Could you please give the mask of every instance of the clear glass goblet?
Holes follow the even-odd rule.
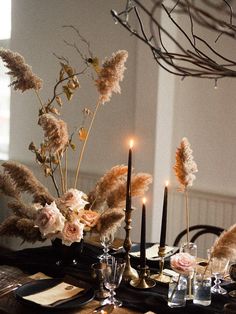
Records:
[[[114,235],[111,233],[107,233],[100,236],[100,238],[101,244],[103,248],[103,254],[99,256],[100,260],[105,260],[111,257],[111,255],[109,253],[110,248],[114,240]]]
[[[116,259],[113,257],[111,257],[106,260],[105,266],[102,270],[104,278],[104,285],[110,292],[110,296],[102,302],[103,305],[107,304],[111,304],[115,306],[115,307],[119,307],[122,306],[122,301],[118,300],[115,298],[115,294],[116,294],[114,290],[118,287],[122,279],[122,277],[125,267],[125,261],[122,259]]]
[[[211,270],[212,275],[215,277],[214,284],[214,285],[211,289],[211,293],[216,294],[223,294],[221,295],[227,294],[227,291],[223,288],[221,286],[221,280],[223,276],[226,271],[228,266],[229,260],[225,258],[221,258],[213,257],[211,260],[210,264]]]

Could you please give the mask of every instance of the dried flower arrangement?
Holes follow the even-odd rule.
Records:
[[[120,83],[123,79],[123,75],[128,54],[125,50],[117,51],[100,66],[97,58],[92,56],[88,42],[82,37],[77,29],[72,27],[87,46],[90,57],[84,57],[77,46],[72,45],[80,55],[86,66],[83,71],[77,72],[65,57],[57,57],[60,62],[59,78],[53,88],[53,96],[46,103],[41,99],[40,92],[42,85],[42,80],[33,73],[31,68],[20,54],[8,50],[0,49],[0,56],[9,70],[8,74],[15,78],[10,85],[17,91],[24,92],[28,90],[34,90],[40,105],[38,123],[42,128],[45,134],[42,143],[37,147],[33,141],[28,147],[34,154],[37,162],[42,168],[46,177],[50,177],[55,187],[56,197],[51,194],[48,190],[34,175],[30,169],[20,163],[9,161],[2,164],[3,170],[0,174],[0,191],[12,199],[7,206],[14,212],[0,224],[0,235],[15,236],[20,237],[25,241],[32,242],[58,238],[66,245],[81,241],[85,232],[94,231],[102,234],[115,231],[124,218],[124,207],[126,195],[126,185],[127,167],[122,165],[115,166],[102,177],[97,183],[94,190],[87,195],[83,192],[77,189],[78,177],[85,147],[97,113],[100,106],[110,100],[113,92],[120,93]],[[90,70],[94,71],[97,77],[94,82],[98,92],[98,98],[94,110],[83,108],[83,116],[90,119],[88,129],[83,125],[77,128],[75,132],[69,134],[69,127],[65,121],[58,118],[60,114],[60,109],[64,104],[64,99],[70,101],[80,86],[79,76]],[[73,187],[68,187],[68,153],[75,151],[76,147],[72,139],[77,133],[82,144],[80,149]],[[132,175],[132,196],[142,196],[152,181],[151,175],[142,173]],[[25,201],[24,193],[32,196],[32,201]],[[60,185],[57,181],[57,171],[60,178]]]
[[[193,158],[192,151],[190,144],[187,138],[183,138],[181,141],[180,145],[177,149],[176,154],[176,162],[173,168],[175,172],[176,177],[179,182],[180,186],[179,191],[184,193],[185,197],[185,207],[186,219],[187,239],[187,243],[189,243],[189,226],[190,220],[188,200],[188,189],[193,185],[193,181],[194,181],[196,177],[195,177],[194,173],[198,172],[197,165]]]

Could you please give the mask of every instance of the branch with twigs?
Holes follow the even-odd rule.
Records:
[[[206,29],[216,32],[215,44],[223,35],[234,39],[236,35],[236,25],[233,24],[234,13],[231,4],[232,0],[222,0],[216,3],[208,0],[199,0],[198,2],[194,0],[173,0],[169,1],[167,6],[165,1],[161,0],[152,0],[143,2],[139,0],[128,0],[125,8],[122,12],[111,11],[114,20],[149,47],[155,60],[159,66],[171,74],[184,78],[189,77],[204,78],[216,80],[226,77],[236,77],[236,61],[232,60],[222,53],[218,52],[216,48],[206,39],[197,35],[195,28],[200,26]],[[161,13],[166,16],[171,23],[171,28],[174,27],[174,32],[178,32],[185,40],[180,42],[168,27],[161,19]],[[188,20],[187,28],[182,27],[178,17],[184,15]],[[166,37],[171,44],[176,48],[172,51],[166,43]],[[130,24],[131,18],[132,14],[133,25]],[[148,22],[144,23],[145,22],[148,18]]]

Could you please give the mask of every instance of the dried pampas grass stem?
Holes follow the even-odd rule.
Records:
[[[211,250],[211,257],[223,258],[227,258],[231,261],[236,261],[236,224],[232,225],[228,230],[223,232],[215,242]]]

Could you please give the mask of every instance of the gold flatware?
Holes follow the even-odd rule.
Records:
[[[100,314],[104,313],[108,314],[112,313],[112,312],[114,309],[114,305],[112,304],[105,304],[107,305],[103,305],[98,307],[90,313],[93,314],[93,313]]]
[[[18,283],[16,284],[11,284],[1,289],[0,290],[0,297],[2,297],[11,292],[15,290],[22,285]]]

